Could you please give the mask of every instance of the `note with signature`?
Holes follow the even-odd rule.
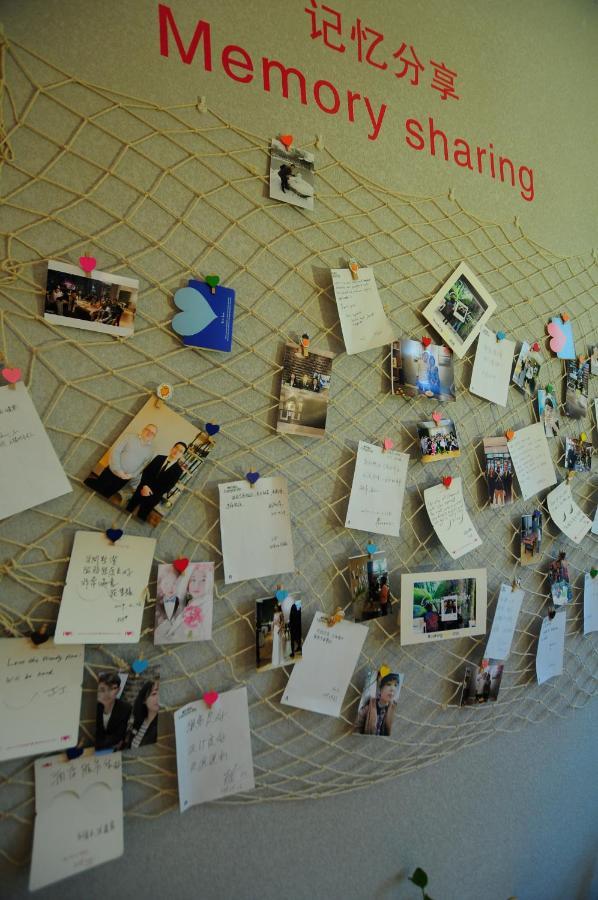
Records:
[[[513,588],[511,584],[503,583],[501,586],[490,634],[484,655],[484,657],[496,660],[506,660],[509,655],[517,621],[525,592],[519,588]]]
[[[592,520],[585,515],[573,498],[568,482],[563,481],[547,495],[546,500],[548,511],[553,521],[561,531],[575,543],[579,545],[592,526]]]
[[[392,450],[384,451],[382,447],[363,441],[359,441],[357,456],[345,526],[376,534],[399,536],[402,510],[409,458],[407,454]]]
[[[584,626],[583,631],[584,635],[598,630],[598,576],[593,577],[589,571],[584,574]]]
[[[453,477],[450,485],[446,487],[442,483],[431,487],[424,490],[424,500],[430,521],[440,541],[453,559],[457,559],[481,545],[482,541],[478,534],[466,509],[462,491],[462,482],[460,477]]]
[[[505,339],[498,341],[494,332],[484,326],[480,334],[478,340],[469,390],[474,394],[501,406],[507,406],[509,384],[515,347],[515,342]]]
[[[527,500],[542,490],[556,484],[556,476],[543,424],[535,423],[517,431],[507,444],[519,483],[523,499]]]
[[[537,683],[541,684],[553,677],[561,675],[563,671],[564,652],[566,623],[566,610],[564,609],[556,612],[552,619],[548,615],[543,618],[536,654],[536,665]]]
[[[349,268],[331,269],[332,280],[346,352],[350,355],[362,352],[392,343],[396,339],[395,330],[385,313],[381,302],[372,268],[364,267],[358,269],[358,277],[354,278]]]

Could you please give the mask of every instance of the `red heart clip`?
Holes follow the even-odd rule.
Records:
[[[17,383],[21,377],[21,370],[16,367],[12,368],[6,367],[1,370],[1,374],[8,383],[13,384]]]
[[[421,341],[422,345],[426,348],[432,343],[432,339],[430,337],[424,336]]]
[[[174,568],[180,573],[183,573],[189,565],[189,558],[177,558],[173,563]]]
[[[280,135],[280,141],[288,150],[293,142],[293,135],[289,134]]]
[[[535,352],[539,352],[540,350],[540,345],[537,341],[532,344],[531,349]]]
[[[214,691],[209,691],[203,694],[203,700],[209,708],[210,710],[214,704],[218,701],[219,697],[218,692]]]
[[[442,484],[443,484],[445,488],[449,488],[453,480],[451,476],[444,476],[442,479]]]
[[[79,262],[80,266],[87,275],[91,274],[96,267],[97,260],[93,257],[87,256],[83,256],[79,258]]]

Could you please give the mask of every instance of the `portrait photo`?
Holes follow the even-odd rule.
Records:
[[[98,677],[95,746],[96,751],[106,751],[135,750],[142,746],[156,742],[158,735],[158,724],[160,673],[159,666],[149,667],[140,675],[123,671],[100,672]]]
[[[566,382],[565,411],[567,416],[574,419],[582,419],[587,415],[588,409],[588,399],[589,373],[590,365],[588,361],[579,362],[578,360],[566,360]]]
[[[431,421],[420,422],[417,426],[420,457],[423,463],[431,462],[449,458],[455,458],[460,456],[460,447],[455,423],[449,419],[440,419],[438,423]]]
[[[557,436],[560,428],[558,413],[558,404],[554,393],[545,391],[545,389],[539,388],[537,393],[538,405],[538,414],[543,425],[546,437],[549,438]]]
[[[590,442],[568,437],[565,440],[565,449],[564,466],[566,470],[582,473],[588,473],[592,471],[593,451],[593,446]]]
[[[448,347],[431,343],[425,347],[420,340],[402,339],[391,344],[391,393],[411,397],[426,397],[441,401],[456,400],[453,360],[453,354]]]
[[[270,192],[270,197],[312,211],[314,207],[314,154],[294,148],[288,148],[277,139],[272,139],[271,148],[269,180]]]
[[[513,499],[513,482],[514,472],[506,437],[502,436],[494,438],[484,438],[483,442],[485,457],[485,474],[490,505],[494,508],[499,508],[511,503]]]
[[[543,527],[542,514],[541,510],[537,509],[531,514],[524,514],[521,516],[520,531],[520,565],[528,565],[537,563],[541,558]]]
[[[565,552],[561,551],[556,559],[551,561],[548,568],[548,577],[553,605],[560,606],[571,603],[573,599],[573,593],[571,584],[568,564]]]
[[[461,705],[473,705],[497,700],[504,668],[504,663],[484,658],[480,666],[468,665],[465,670],[462,688]]]
[[[389,615],[393,606],[392,597],[390,589],[388,567],[386,553],[382,551],[377,551],[371,554],[363,554],[348,558],[348,567],[352,606],[347,617],[357,622],[365,621]]]
[[[457,357],[462,358],[476,338],[496,308],[496,303],[477,277],[465,263],[461,263],[457,269],[441,287],[423,311],[424,316],[441,336],[444,341]]]
[[[356,723],[356,732],[363,735],[390,736],[397,727],[394,720],[404,676],[398,673],[390,672],[385,666],[382,670],[368,669],[365,674],[364,687],[358,707]]]
[[[158,645],[210,640],[212,636],[214,564],[210,562],[190,562],[182,573],[178,572],[172,564],[158,564],[155,612],[154,644]]]
[[[294,664],[302,659],[302,642],[301,601],[299,593],[282,592],[286,596],[278,598],[275,596],[256,599],[255,616],[256,666],[258,672]]]
[[[590,369],[591,375],[598,375],[598,345],[595,345],[590,348]]]
[[[133,334],[139,287],[138,280],[94,270],[90,276],[85,274],[81,268],[50,259],[48,266],[43,318],[52,323],[125,337]]]
[[[487,586],[485,569],[463,570],[404,574],[401,578],[401,597],[400,632],[401,644],[424,643],[428,640],[473,636],[486,633]]]
[[[524,341],[522,344],[513,372],[512,381],[519,389],[531,397],[535,397],[538,390],[540,369],[542,364],[542,359],[541,354],[530,349],[530,344]]]
[[[279,432],[317,437],[325,437],[325,432],[330,390],[332,363],[335,354],[325,351],[313,352],[310,348],[305,356],[301,346],[288,342],[284,349],[283,366],[277,426]]]

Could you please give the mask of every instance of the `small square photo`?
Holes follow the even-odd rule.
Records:
[[[504,668],[504,664],[498,661],[483,659],[481,666],[467,666],[465,671],[462,689],[461,705],[473,705],[497,700]]]
[[[490,504],[493,508],[499,508],[511,503],[513,499],[513,467],[506,437],[502,436],[495,438],[484,438],[483,442],[485,455],[486,465],[485,473]]]
[[[350,587],[353,605],[348,618],[353,618],[355,622],[366,621],[388,615],[392,608],[392,598],[389,583],[388,565],[385,551],[377,551],[371,554],[364,554],[349,558],[348,563]]]
[[[335,354],[325,351],[313,352],[310,348],[305,356],[301,347],[289,342],[284,348],[283,368],[277,426],[277,431],[286,433],[306,435],[314,437],[325,437],[325,432],[330,390],[332,363]]]
[[[138,280],[94,270],[91,277],[84,274],[80,268],[50,259],[48,265],[44,313],[44,318],[54,324],[73,327],[125,337],[133,334],[139,287]]]
[[[525,514],[521,516],[520,533],[520,565],[529,565],[537,563],[541,557],[543,530],[542,511],[536,510],[531,514]]]
[[[314,154],[294,148],[287,149],[278,139],[272,139],[271,146],[270,169],[269,179],[270,185],[270,197],[312,211],[314,207]]]
[[[157,665],[138,675],[124,671],[101,672],[98,678],[95,747],[96,751],[105,751],[134,750],[157,741],[158,729],[160,670]]]
[[[387,670],[377,671],[369,668],[365,674],[364,689],[359,702],[356,724],[356,732],[364,735],[389,736],[393,733],[394,719],[404,676]]]
[[[565,456],[564,465],[567,470],[583,473],[592,472],[593,447],[591,443],[577,439],[567,437],[565,440]]]
[[[294,664],[302,659],[302,641],[301,600],[298,593],[288,593],[281,601],[275,597],[267,597],[256,600],[255,619],[256,654],[256,667],[258,672]]]
[[[460,456],[460,447],[456,427],[452,419],[440,419],[438,423],[431,421],[420,422],[417,427],[420,453],[422,462],[426,463],[449,458],[455,458]]]
[[[518,358],[513,372],[512,379],[513,383],[522,391],[532,397],[535,397],[538,389],[539,377],[540,370],[542,363],[542,358],[540,354],[531,350],[529,343],[523,341]]]
[[[464,262],[457,269],[442,286],[422,313],[441,336],[444,341],[459,358],[463,357],[482,329],[496,308],[496,303],[476,276]]]
[[[395,342],[391,345],[391,393],[411,397],[427,397],[442,401],[456,400],[453,360],[453,355],[449,348],[443,345],[429,344],[426,348],[419,340],[403,339]]]
[[[212,635],[214,564],[210,562],[190,562],[181,574],[170,564],[159,564],[158,568],[155,613],[154,644],[158,645],[210,640]]]

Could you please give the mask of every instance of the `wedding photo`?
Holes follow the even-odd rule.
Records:
[[[140,675],[126,672],[101,672],[98,677],[95,746],[96,751],[105,751],[134,750],[157,741],[158,730],[160,672],[159,666],[151,666]]]
[[[332,364],[335,354],[325,351],[313,352],[310,348],[305,356],[301,346],[292,343],[287,343],[284,350],[283,366],[277,426],[277,431],[292,434],[298,434],[321,438],[325,436],[326,423],[329,399]]]
[[[391,393],[411,397],[427,397],[442,401],[456,400],[453,360],[453,355],[449,348],[442,345],[430,344],[425,347],[421,341],[408,339],[393,342],[391,346]]]
[[[506,437],[484,438],[483,443],[485,458],[485,473],[489,499],[491,507],[496,509],[512,502],[513,498],[513,467]]]
[[[440,419],[437,423],[433,421],[426,421],[418,423],[417,428],[419,441],[420,457],[422,462],[426,463],[448,458],[455,458],[460,456],[460,447],[456,427],[452,419]]]
[[[497,700],[504,668],[504,663],[485,659],[479,667],[471,665],[466,667],[462,686],[461,705],[472,705]]]
[[[402,674],[391,672],[385,666],[382,670],[367,669],[365,674],[364,687],[358,707],[356,723],[356,732],[363,735],[390,736],[393,732],[394,718],[404,677]]]
[[[190,562],[182,572],[177,571],[173,564],[158,564],[155,612],[154,645],[194,642],[212,639],[214,564],[210,562]]]
[[[401,576],[401,595],[400,636],[401,644],[422,643],[432,639],[441,639],[485,634],[487,594],[485,569],[465,570],[407,574]]]
[[[270,188],[270,197],[312,211],[314,207],[314,154],[294,148],[288,148],[280,141],[272,138],[271,147],[269,180]]]
[[[362,554],[348,559],[348,566],[352,606],[347,618],[351,618],[356,622],[366,621],[388,615],[392,609],[392,598],[389,583],[388,565],[385,552],[377,551],[371,554]]]
[[[294,664],[302,659],[302,641],[301,602],[299,594],[283,592],[285,596],[279,599],[275,596],[256,599],[255,616],[256,665],[258,672]]]
[[[139,286],[138,280],[94,270],[91,277],[86,275],[81,268],[50,259],[48,265],[44,311],[44,318],[52,323],[125,337],[133,334]]]

